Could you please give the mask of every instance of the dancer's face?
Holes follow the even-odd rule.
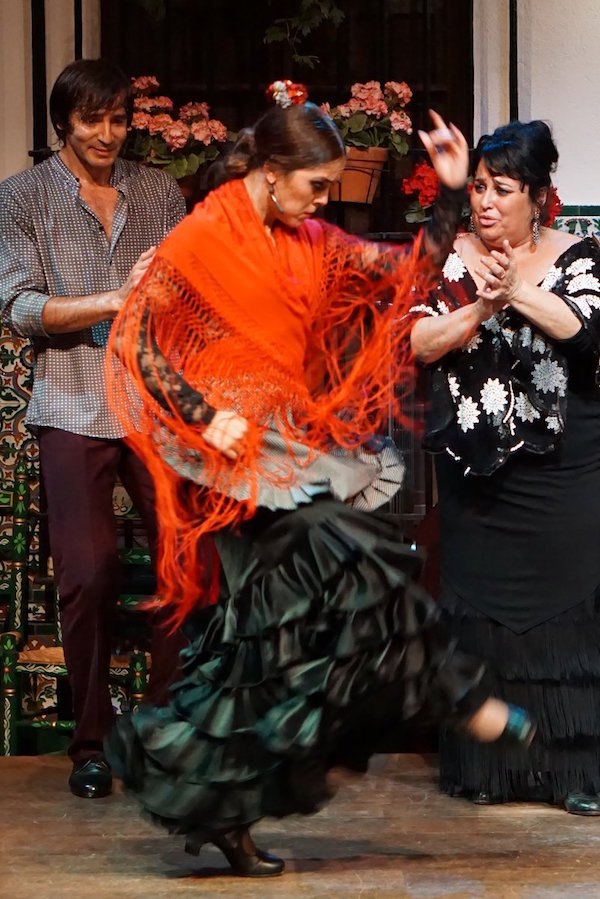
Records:
[[[323,207],[328,203],[330,189],[334,182],[338,181],[344,168],[345,159],[341,158],[315,167],[299,169],[289,173],[275,172],[267,172],[267,180],[274,185],[274,194],[282,211],[278,210],[271,200],[271,204],[275,212],[275,217],[290,227],[298,227],[302,222],[316,213],[319,208]]]

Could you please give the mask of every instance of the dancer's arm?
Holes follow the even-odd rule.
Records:
[[[178,413],[185,422],[203,426],[202,436],[205,441],[231,459],[237,458],[244,437],[248,428],[247,420],[233,411],[217,410],[206,401],[201,393],[192,387],[170,364],[161,352],[153,336],[148,339],[148,314],[146,314],[140,329],[140,336],[138,360],[141,374],[148,391],[164,410]]]

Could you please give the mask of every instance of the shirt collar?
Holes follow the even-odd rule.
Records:
[[[78,192],[79,188],[79,180],[62,160],[58,152],[55,152],[49,160],[57,175],[74,189]],[[113,187],[122,192],[127,192],[124,189],[128,174],[127,166],[122,158],[117,157],[114,164],[109,183]]]

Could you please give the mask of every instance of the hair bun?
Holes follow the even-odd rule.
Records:
[[[300,105],[305,103],[308,98],[308,91],[305,85],[299,83],[295,83],[288,79],[273,81],[265,91],[267,98],[282,108],[287,108],[293,105]]]

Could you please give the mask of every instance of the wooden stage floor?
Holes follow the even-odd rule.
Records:
[[[435,758],[404,755],[375,757],[369,775],[361,779],[344,776],[336,799],[318,816],[263,822],[253,830],[260,845],[286,857],[287,873],[281,878],[256,882],[232,877],[221,854],[207,847],[197,859],[184,854],[181,838],[171,838],[140,818],[133,800],[118,791],[106,800],[86,801],[70,796],[66,784],[70,764],[65,757],[0,758],[0,896],[5,899],[172,899],[179,897],[253,897],[285,899],[295,897],[385,897],[419,899],[461,897],[501,897],[505,899],[600,899],[600,818],[578,818],[544,805],[512,805],[483,808],[438,794],[435,782]]]

